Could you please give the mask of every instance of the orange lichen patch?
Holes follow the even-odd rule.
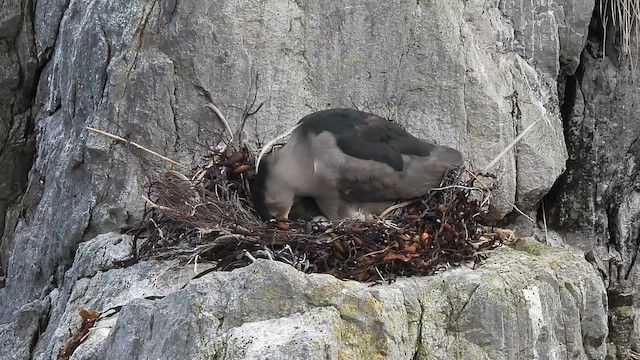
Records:
[[[81,343],[90,330],[94,325],[99,315],[97,311],[80,308],[79,312],[82,322],[79,328],[73,332],[70,331],[69,337],[60,349],[56,358],[56,360],[68,360],[75,350]]]

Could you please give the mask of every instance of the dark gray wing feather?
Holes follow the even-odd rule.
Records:
[[[366,123],[355,126],[353,131],[348,133],[346,132],[336,136],[336,140],[338,147],[348,155],[361,159],[368,160],[372,160],[387,164],[396,171],[402,171],[404,167],[403,155],[427,156],[434,150],[434,145],[428,143],[410,134],[400,127],[399,125],[374,115],[369,115],[366,119]]]
[[[318,139],[315,148],[318,152],[312,157],[326,164],[322,176],[331,176],[341,198],[349,202],[379,202],[406,199],[422,195],[439,184],[446,170],[462,165],[462,156],[457,150],[429,143],[410,134],[397,124],[372,114],[351,109],[331,109],[317,112],[306,116],[301,120],[295,135],[297,139],[312,139],[323,133],[330,133],[335,141],[335,145]],[[325,146],[337,146],[339,153],[346,155],[341,161],[326,155],[333,152]]]
[[[337,146],[349,157],[340,167],[336,185],[342,199],[351,202],[374,202],[402,200],[426,194],[432,188],[438,186],[445,172],[462,164],[462,156],[457,150],[429,143],[408,133],[398,125],[378,117],[368,117],[366,125],[357,125],[352,133],[345,133],[336,137]],[[369,166],[365,160],[371,160],[388,165],[387,167]]]

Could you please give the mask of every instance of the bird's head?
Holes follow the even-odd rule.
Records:
[[[277,219],[287,219],[294,201],[295,194],[286,180],[286,174],[282,173],[277,165],[278,157],[278,153],[272,153],[263,157],[261,161],[256,175],[251,185],[252,199],[257,212],[263,220],[268,220],[273,217]]]

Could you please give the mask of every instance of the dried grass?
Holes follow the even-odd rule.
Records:
[[[604,43],[606,43],[607,36],[616,36],[616,34],[609,34],[609,24],[613,25],[615,29],[619,30],[619,34],[621,45],[622,55],[629,56],[632,74],[635,74],[635,70],[637,61],[637,54],[633,54],[634,50],[640,48],[640,0],[601,0],[599,3],[599,10],[604,32]],[[606,46],[603,46],[603,57],[606,57]]]

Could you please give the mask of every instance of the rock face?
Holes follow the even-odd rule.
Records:
[[[511,354],[597,358],[603,356],[607,325],[601,318],[607,302],[596,274],[570,255],[544,252],[539,260],[520,252],[507,252],[488,262],[481,271],[457,270],[437,278],[402,280],[384,289],[337,281],[325,276],[303,276],[280,264],[263,263],[229,274],[211,274],[191,282],[185,270],[162,273],[168,264],[144,262],[126,269],[112,269],[111,260],[121,258],[127,241],[111,233],[140,220],[146,183],[170,165],[86,130],[87,126],[103,129],[140,143],[188,166],[197,163],[222,137],[221,120],[204,104],[214,102],[239,136],[265,141],[313,111],[331,107],[355,107],[394,119],[418,136],[460,149],[476,169],[482,168],[531,123],[539,123],[491,172],[498,176],[491,215],[498,220],[517,208],[531,214],[565,168],[567,137],[571,156],[568,166],[575,173],[594,173],[578,155],[599,163],[605,148],[591,155],[580,144],[593,147],[587,125],[573,138],[569,119],[580,119],[581,100],[585,120],[602,118],[590,107],[623,97],[622,92],[604,96],[622,65],[603,67],[586,59],[585,44],[594,1],[493,0],[342,2],[284,1],[123,1],[13,0],[0,3],[0,182],[0,280],[0,349],[11,349],[8,358],[54,358],[71,325],[77,325],[77,306],[100,309],[127,304],[106,329],[94,332],[73,358],[152,356],[223,354],[229,358],[254,358],[269,354],[316,358],[363,356],[366,349],[384,358],[454,358],[458,348],[483,358],[509,358]],[[586,178],[578,184],[557,185],[557,201],[547,198],[551,212],[558,211],[558,229],[583,226],[588,218],[567,221],[570,205],[598,208],[594,231],[577,232],[572,244],[599,253],[612,241],[620,259],[633,264],[637,237],[634,157],[625,157],[625,171],[608,168],[597,180],[616,173],[620,177],[604,190]],[[631,149],[635,138],[622,130],[633,124],[619,122],[619,129],[604,140],[620,139],[616,155]],[[288,286],[273,294],[287,296],[260,309],[265,293],[277,285]],[[550,265],[556,255],[576,266],[578,273]],[[269,338],[264,329],[286,328],[286,336]],[[612,121],[628,114],[609,106]],[[610,276],[620,278],[632,273],[630,265]],[[601,219],[618,219],[609,232]],[[235,281],[248,281],[252,287],[230,286]],[[255,301],[231,302],[234,295]],[[460,284],[452,287],[441,283],[444,278]],[[165,336],[171,338],[166,348],[159,345]],[[257,272],[277,274],[258,279]],[[627,112],[631,113],[633,98],[628,98]],[[605,192],[607,201],[593,200]]]
[[[96,329],[74,352],[73,359],[210,359],[265,359],[270,358],[317,359],[401,359],[462,358],[485,359],[548,358],[597,359],[605,355],[607,301],[603,285],[590,265],[578,255],[543,245],[532,239],[521,240],[516,250],[498,249],[478,269],[458,268],[432,277],[401,279],[390,285],[371,286],[351,281],[340,281],[329,275],[305,275],[286,264],[261,260],[248,267],[230,272],[212,272],[193,280],[191,267],[170,269],[161,262],[141,262],[128,269],[108,268],[110,261],[127,258],[130,238],[113,233],[100,236],[81,245],[75,262],[66,275],[70,295],[65,302],[53,295],[50,323],[35,349],[36,359],[52,359],[69,335],[68,329],[78,327],[77,307],[89,307],[113,315],[96,323]]]
[[[5,215],[6,211],[24,189],[35,149],[35,143],[32,108],[34,95],[41,61],[36,58],[34,42],[35,35],[32,27],[33,19],[33,14],[21,7],[20,1],[3,1],[0,5],[0,170],[0,229],[0,235],[4,232]],[[3,281],[7,255],[4,242],[0,241],[0,285]]]
[[[590,25],[589,35],[576,72],[561,79],[561,86],[565,87],[562,112],[565,125],[565,134],[570,155],[567,165],[567,171],[559,180],[544,202],[549,205],[550,225],[564,235],[566,243],[587,252],[588,258],[600,269],[612,300],[612,326],[625,334],[612,338],[612,342],[619,345],[619,358],[629,358],[628,350],[640,351],[640,312],[632,306],[640,285],[640,272],[637,259],[640,242],[640,171],[637,166],[640,155],[640,117],[636,109],[640,101],[637,89],[640,78],[622,51],[620,39],[609,35],[615,32],[615,28],[609,27],[607,31],[609,37],[605,39],[600,15],[596,13]],[[637,59],[638,49],[636,43],[632,40],[632,54]]]

